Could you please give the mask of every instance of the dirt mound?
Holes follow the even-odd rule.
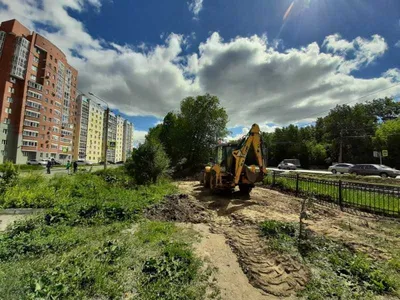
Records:
[[[199,223],[206,223],[210,221],[210,217],[208,213],[204,207],[197,201],[192,197],[191,197],[186,194],[178,194],[176,195],[172,195],[166,196],[162,202],[153,206],[146,211],[145,214],[146,217],[152,220],[167,221],[182,222]]]

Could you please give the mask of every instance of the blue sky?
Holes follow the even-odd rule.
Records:
[[[229,125],[233,137],[241,134],[254,122],[260,123],[263,129],[270,131],[277,127],[291,123],[306,124],[337,104],[353,103],[362,96],[373,93],[374,97],[364,98],[360,101],[382,96],[395,96],[400,94],[400,87],[391,87],[400,81],[400,0],[394,0],[205,0],[173,0],[169,1],[151,0],[42,0],[32,4],[21,0],[0,0],[0,21],[15,18],[47,37],[63,50],[80,73],[80,89],[85,92],[94,92],[107,100],[134,123],[138,140],[142,140],[147,130],[159,122],[168,110],[178,110],[180,100],[184,97],[208,92],[219,96],[230,117]]]

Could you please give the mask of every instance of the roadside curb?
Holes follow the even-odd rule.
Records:
[[[44,209],[25,208],[18,208],[16,209],[6,209],[0,210],[0,215],[14,215],[29,214],[33,214],[35,213],[44,211]]]

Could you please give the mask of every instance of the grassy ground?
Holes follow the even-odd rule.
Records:
[[[395,196],[394,194],[374,192],[368,190],[354,189],[350,187],[346,187],[342,189],[342,203],[349,206],[358,207],[362,209],[366,209],[372,212],[384,213],[395,216],[400,214],[400,199],[399,195]],[[334,202],[339,204],[339,189],[336,181],[328,181],[331,183],[329,184],[312,181],[317,178],[311,178],[311,181],[305,181],[299,180],[299,193],[307,195],[312,195],[328,201]],[[275,187],[285,190],[295,192],[296,190],[296,178],[286,177],[281,177],[277,176],[275,182]],[[272,184],[272,176],[271,174],[265,178],[264,183],[268,185]],[[299,178],[307,178],[302,176]]]
[[[360,252],[355,251],[345,245],[311,233],[306,231],[299,239],[298,224],[275,221],[266,221],[260,225],[261,234],[265,237],[266,243],[271,250],[281,253],[285,253],[295,258],[300,262],[306,265],[311,271],[311,278],[305,289],[297,295],[309,299],[373,299],[379,296],[387,297],[392,296],[396,297],[400,296],[400,271],[398,258],[394,258],[388,261],[373,260],[365,254]]]
[[[203,299],[207,285],[208,271],[202,268],[202,262],[193,254],[191,243],[196,236],[191,232],[186,232],[171,223],[161,222],[151,222],[142,218],[142,211],[147,207],[162,200],[165,195],[175,192],[176,188],[168,182],[150,186],[135,186],[121,169],[97,172],[96,174],[82,174],[71,176],[57,176],[48,180],[36,175],[21,178],[1,194],[0,202],[3,207],[35,207],[46,208],[45,212],[17,223],[0,235],[0,299],[115,299]]]

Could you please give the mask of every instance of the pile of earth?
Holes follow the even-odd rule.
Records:
[[[208,223],[210,220],[210,215],[202,205],[195,199],[191,197],[186,194],[176,194],[174,195],[169,195],[164,198],[162,202],[151,207],[145,211],[145,215],[148,219],[152,220],[165,221],[182,222],[199,223]]]

